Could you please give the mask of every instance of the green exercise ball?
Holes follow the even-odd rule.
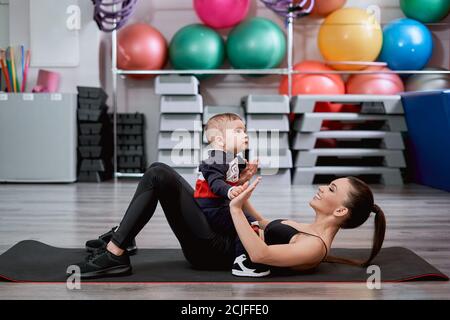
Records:
[[[237,69],[267,69],[276,67],[280,65],[284,58],[286,50],[286,40],[285,35],[281,28],[269,19],[259,17],[255,17],[244,22],[235,27],[229,34],[227,42],[227,54],[230,64]]]
[[[170,61],[173,67],[178,70],[195,69],[201,70],[208,69],[216,69],[220,68],[224,61],[225,55],[225,43],[221,36],[214,30],[204,25],[198,24],[193,24],[184,27],[177,32],[172,39],[169,46],[169,55]],[[204,78],[204,75],[199,77]]]
[[[447,16],[450,11],[450,0],[401,0],[400,2],[401,8],[403,12],[407,17],[426,23],[438,22]]]

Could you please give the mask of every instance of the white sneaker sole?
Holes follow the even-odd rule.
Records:
[[[247,273],[243,271],[236,270],[232,270],[232,274],[236,276],[245,277],[264,277],[269,275],[270,274],[270,270],[266,271],[267,272],[257,273]]]

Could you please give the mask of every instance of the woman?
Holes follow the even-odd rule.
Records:
[[[382,247],[385,231],[385,219],[383,211],[375,204],[372,193],[368,186],[360,180],[352,177],[335,179],[329,186],[321,186],[310,203],[316,214],[315,222],[311,224],[303,224],[288,220],[275,220],[270,222],[254,209],[248,200],[261,178],[257,178],[251,185],[246,182],[242,193],[230,202],[230,209],[236,230],[250,258],[254,262],[290,270],[308,270],[317,266],[323,261],[345,263],[367,267]],[[124,217],[106,247],[95,252],[79,265],[82,278],[87,278],[127,274],[131,272],[130,260],[125,250],[135,237],[151,218],[159,201],[171,228],[178,239],[185,257],[192,266],[199,269],[230,269],[234,259],[234,236],[218,234],[212,231],[200,209],[193,198],[193,189],[183,178],[170,167],[162,163],[154,163],[147,170],[140,182]],[[375,213],[375,230],[371,254],[366,261],[360,261],[330,257],[328,253],[336,234],[340,228],[356,228],[367,220],[371,212]],[[244,211],[256,216],[263,231],[265,239],[260,238],[254,231],[245,218]]]

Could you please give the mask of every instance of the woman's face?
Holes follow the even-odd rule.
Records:
[[[337,210],[341,208],[345,208],[344,203],[346,202],[348,193],[349,193],[351,186],[349,180],[346,178],[341,178],[334,180],[328,185],[324,185],[319,187],[317,192],[309,204],[316,211],[329,214],[333,214]]]

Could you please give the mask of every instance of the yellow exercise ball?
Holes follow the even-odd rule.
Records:
[[[356,8],[342,8],[332,13],[325,19],[320,28],[318,39],[318,45],[321,53],[326,60],[331,61],[358,61],[373,62],[378,56],[382,47],[382,30],[375,16],[362,9]],[[331,67],[338,70],[359,70],[368,66],[364,65],[330,64]]]

